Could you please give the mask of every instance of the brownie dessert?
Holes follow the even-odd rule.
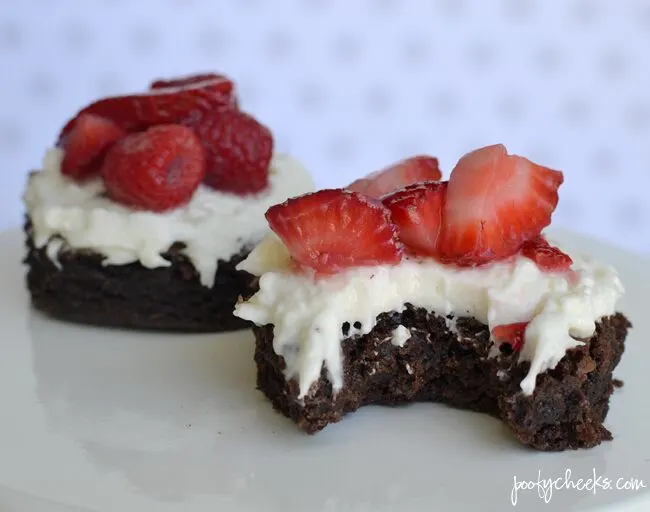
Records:
[[[204,74],[152,83],[148,92],[97,100],[81,110],[62,128],[56,147],[47,150],[42,170],[30,173],[24,198],[27,209],[26,238],[27,284],[34,307],[61,319],[98,325],[148,329],[225,332],[246,327],[248,323],[231,315],[237,298],[252,293],[255,277],[234,268],[269,230],[262,216],[266,208],[288,197],[312,189],[312,181],[305,169],[292,157],[275,153],[271,131],[239,108],[233,81],[222,75]]]
[[[27,238],[27,283],[33,307],[61,320],[97,325],[141,329],[194,332],[225,332],[249,327],[250,323],[231,315],[238,298],[251,296],[256,289],[257,278],[244,271],[236,270],[236,265],[246,257],[249,251],[246,247],[227,261],[220,260],[212,287],[204,287],[195,268],[181,251],[182,246],[176,243],[162,256],[170,262],[171,266],[148,269],[137,263],[122,265],[102,265],[103,256],[91,251],[63,249],[59,251],[57,264],[52,261],[45,248],[34,247],[30,224],[26,223]]]
[[[366,404],[394,405],[427,400],[485,413],[501,419],[520,442],[538,450],[553,451],[593,447],[613,436],[603,425],[614,388],[621,385],[612,375],[622,356],[630,323],[616,306],[625,291],[615,269],[582,255],[570,255],[551,243],[544,232],[557,205],[564,174],[508,153],[502,145],[483,147],[462,157],[444,182],[436,158],[423,156],[407,159],[352,183],[347,189],[320,190],[273,206],[265,214],[272,232],[236,267],[259,277],[259,291],[237,303],[234,314],[255,324],[257,385],[278,410],[311,434]]]
[[[530,398],[522,395],[519,384],[529,370],[529,362],[519,363],[517,353],[513,351],[489,358],[490,334],[488,327],[472,318],[442,317],[409,304],[404,311],[380,314],[371,333],[347,337],[342,341],[344,387],[336,394],[324,371],[306,398],[298,399],[299,389],[295,380],[286,381],[284,374],[285,361],[273,351],[273,326],[254,327],[256,342],[257,386],[268,398],[276,409],[288,417],[307,433],[313,434],[362,406],[372,404],[393,406],[413,402],[436,402],[489,414],[502,420],[521,442],[539,450],[552,451],[593,447],[613,437],[603,424],[609,408],[609,398],[614,388],[612,374],[624,350],[624,343],[630,323],[621,313],[600,320],[595,335],[582,346],[569,351],[555,368],[539,376],[534,395]],[[410,339],[401,347],[390,342],[394,330],[401,325],[410,331]],[[343,333],[347,335],[350,325],[342,325]]]

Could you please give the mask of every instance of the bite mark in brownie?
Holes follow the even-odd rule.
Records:
[[[248,328],[250,323],[231,314],[239,296],[248,297],[257,290],[257,278],[244,271],[236,270],[235,266],[247,256],[251,247],[244,247],[227,261],[219,260],[213,287],[209,288],[202,285],[197,270],[183,253],[181,244],[175,244],[162,256],[171,262],[171,266],[149,269],[137,262],[124,265],[102,265],[102,256],[96,252],[63,248],[58,255],[59,266],[55,265],[47,254],[46,247],[36,249],[32,236],[30,222],[25,223],[27,254],[24,262],[28,267],[26,279],[33,306],[37,309],[59,319],[86,324],[136,329],[196,332],[222,332]]]
[[[488,327],[471,318],[445,318],[408,304],[404,311],[381,314],[371,332],[365,335],[347,336],[348,325],[342,326],[347,337],[342,341],[344,386],[335,394],[324,369],[303,401],[298,400],[299,389],[295,378],[287,382],[284,375],[284,359],[273,350],[273,325],[253,326],[256,339],[257,386],[268,398],[276,409],[294,421],[302,429],[311,435],[363,406],[370,404],[395,405],[421,401],[436,402],[489,414],[502,420],[522,443],[538,450],[553,451],[593,447],[613,437],[604,424],[615,382],[611,375],[621,357],[630,322],[620,312],[600,320],[594,335],[578,348],[570,350],[555,368],[538,375],[535,392],[530,397],[521,393],[520,384],[530,368],[529,362],[518,363],[518,353],[502,353],[495,357],[488,357],[491,344]],[[400,325],[409,329],[411,336],[402,348],[391,343],[392,331]],[[451,321],[455,322],[455,328],[450,330]]]

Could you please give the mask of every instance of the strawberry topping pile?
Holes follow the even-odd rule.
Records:
[[[563,182],[563,174],[507,152],[503,145],[493,145],[476,150],[462,157],[452,171],[448,181],[442,181],[437,159],[425,155],[406,159],[354,182],[345,189],[324,190],[294,198],[269,209],[266,214],[270,227],[282,240],[299,270],[309,269],[317,274],[333,274],[351,267],[398,264],[404,256],[436,259],[444,264],[462,267],[477,266],[508,259],[518,254],[533,261],[544,272],[562,272],[570,278],[572,259],[548,242],[540,232],[549,225],[558,201],[558,190]],[[522,346],[527,323],[494,326],[492,338],[518,351]]]
[[[273,139],[270,130],[239,108],[234,81],[223,75],[206,73],[151,82],[148,92],[100,99],[83,108],[61,130],[58,144],[64,151],[61,173],[78,182],[100,175],[105,182],[108,198],[136,209],[164,211],[186,204],[201,183],[216,190],[241,195],[259,193],[268,187],[270,162],[273,152]]]

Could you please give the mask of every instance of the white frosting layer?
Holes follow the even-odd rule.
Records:
[[[341,325],[345,322],[361,322],[360,333],[368,333],[376,325],[376,318],[381,312],[402,311],[406,302],[442,315],[471,316],[491,327],[516,322],[530,321],[519,360],[531,362],[530,371],[520,386],[525,395],[533,392],[538,374],[556,365],[568,350],[582,344],[574,338],[585,338],[594,335],[596,320],[615,312],[615,306],[624,289],[615,270],[586,258],[573,257],[574,280],[566,275],[543,273],[531,260],[521,257],[476,268],[457,268],[443,265],[433,260],[406,259],[398,265],[355,268],[339,274],[315,280],[309,276],[291,271],[289,254],[279,239],[272,233],[265,238],[239,267],[260,276],[258,293],[235,308],[235,315],[261,325],[274,324],[274,350],[286,359],[286,379],[297,378],[302,398],[307,394],[312,383],[318,379],[324,362],[335,391],[342,387]]]
[[[168,250],[174,242],[183,242],[186,247],[183,251],[199,272],[202,285],[212,287],[219,259],[227,260],[240,251],[243,245],[257,243],[269,230],[264,214],[269,207],[290,197],[312,191],[314,186],[310,175],[298,161],[289,156],[275,155],[271,163],[269,188],[260,194],[249,196],[238,196],[217,191],[202,185],[196,191],[188,204],[167,212],[135,211],[104,197],[104,184],[100,177],[79,185],[60,173],[63,150],[51,148],[45,155],[42,171],[31,174],[24,196],[24,200],[33,228],[34,242],[38,248],[48,245],[48,254],[55,262],[60,249],[66,245],[75,249],[90,249],[105,256],[104,265],[122,265],[137,261],[147,268],[165,267],[171,263],[160,255]],[[57,236],[66,240],[63,246]]]

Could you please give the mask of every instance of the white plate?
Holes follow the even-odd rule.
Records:
[[[614,394],[607,423],[616,439],[592,450],[560,453],[539,453],[519,446],[496,419],[426,403],[394,409],[369,406],[315,436],[307,436],[274,411],[255,388],[255,368],[252,359],[252,336],[247,331],[228,336],[143,334],[72,325],[50,320],[29,309],[20,262],[23,249],[22,234],[16,230],[0,235],[1,286],[0,297],[0,502],[2,511],[59,512],[81,511],[194,512],[357,512],[459,510],[500,511],[510,509],[514,479],[565,478],[566,469],[571,471],[570,482],[595,475],[612,480],[611,490],[554,490],[548,507],[535,491],[519,491],[517,510],[650,510],[650,422],[647,371],[650,354],[650,315],[642,306],[650,286],[648,264],[644,259],[583,238],[559,234],[560,240],[618,266],[628,290],[621,307],[634,324],[617,376],[625,380],[625,387]],[[648,487],[638,492],[615,489],[618,478],[642,480]]]

